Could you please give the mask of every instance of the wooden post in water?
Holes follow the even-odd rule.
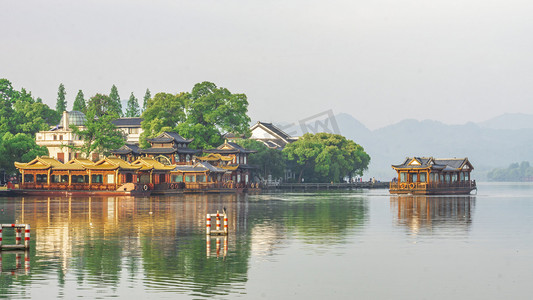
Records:
[[[216,218],[216,231],[220,231],[220,226],[221,226],[220,222],[220,218],[219,211],[217,211]]]
[[[27,224],[25,226],[25,239],[24,244],[26,249],[29,249],[30,245],[30,226],[31,225]],[[29,256],[27,256],[28,260],[29,263]]]
[[[206,221],[206,234],[209,235],[211,234],[211,215],[209,214],[207,214]]]

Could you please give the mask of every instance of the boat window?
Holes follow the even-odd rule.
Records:
[[[457,173],[453,173],[455,174],[452,174],[452,182],[457,182],[458,177]]]
[[[444,182],[444,176],[442,173],[440,176],[440,182]]]
[[[107,177],[107,183],[109,184],[113,184],[115,180],[114,179],[114,174],[108,174]]]
[[[410,173],[410,182],[417,182],[418,177],[416,173]]]
[[[420,174],[420,182],[426,182],[427,173],[423,172],[421,173]]]
[[[68,183],[69,180],[68,175],[61,175],[61,183]]]
[[[60,175],[51,175],[51,183],[59,183],[60,181],[60,177],[61,179]]]
[[[37,174],[36,177],[36,182],[39,183],[46,183],[47,181],[47,175],[45,174]]]
[[[24,177],[24,182],[26,183],[30,183],[34,182],[34,175],[32,174],[25,174]]]
[[[103,183],[103,175],[91,175],[91,182],[94,183]]]
[[[196,177],[196,181],[199,182],[206,182],[206,176],[204,175],[197,175]]]
[[[465,177],[464,176],[464,172],[461,172],[460,175],[460,181],[464,181]]]
[[[406,182],[407,180],[407,173],[403,172],[401,173],[400,174],[400,182]]]
[[[451,177],[450,179],[450,174],[446,174],[445,177],[445,181],[448,183],[450,183]]]
[[[185,178],[185,182],[195,182],[195,175],[186,175]]]
[[[183,175],[172,175],[171,177],[171,181],[174,182],[182,182],[183,180]]]
[[[469,173],[467,172],[465,172],[465,181],[469,181]]]

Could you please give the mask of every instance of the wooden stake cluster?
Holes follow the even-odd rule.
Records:
[[[224,209],[224,213],[221,215],[218,210],[216,214],[207,214],[206,221],[206,234],[209,235],[228,235],[228,219]],[[215,216],[216,224],[216,229],[212,231],[211,224],[211,218]],[[224,226],[223,230],[221,230],[221,216],[223,216]]]

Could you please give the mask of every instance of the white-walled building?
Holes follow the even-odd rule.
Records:
[[[36,134],[36,141],[37,145],[43,146],[47,147],[50,157],[54,158],[62,162],[66,162],[80,155],[68,146],[72,146],[79,147],[83,145],[81,138],[73,133],[70,127],[72,125],[83,128],[86,118],[82,112],[76,111],[64,111],[60,123],[56,126],[46,131],[41,131]],[[142,133],[141,124],[142,118],[121,118],[112,122],[123,132],[127,144],[138,144],[140,134]],[[94,160],[98,160],[101,156],[97,153],[92,153],[89,159]]]

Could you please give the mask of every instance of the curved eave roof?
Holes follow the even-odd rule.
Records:
[[[139,153],[140,152],[142,154],[171,154],[176,152],[176,148],[149,148],[145,149],[140,149]]]
[[[177,166],[173,165],[165,165],[152,158],[140,158],[138,159],[131,164],[134,166],[139,166],[141,171],[147,171],[151,170],[160,171],[168,171],[172,170]]]

